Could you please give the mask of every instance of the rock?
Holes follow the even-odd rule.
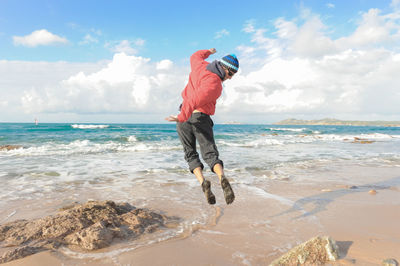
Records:
[[[105,226],[103,222],[97,222],[97,223],[85,229],[72,234],[65,237],[66,242],[70,244],[79,246],[84,249],[89,250],[94,250],[106,247],[110,245],[114,237],[113,231]]]
[[[375,142],[376,141],[366,140],[363,140],[359,141],[359,143],[364,144],[370,144]]]
[[[370,189],[368,193],[371,195],[376,195],[377,193],[377,191],[373,189],[371,191]]]
[[[71,245],[86,250],[95,250],[109,246],[115,238],[122,239],[136,238],[142,234],[153,232],[166,224],[169,218],[163,215],[158,214],[145,209],[137,209],[133,206],[127,203],[117,204],[112,201],[91,201],[84,204],[78,204],[62,208],[56,215],[30,221],[20,220],[4,224],[0,226],[0,240],[3,246],[16,248],[0,256],[0,262],[2,263],[27,256],[44,250],[55,249],[62,245]]]
[[[22,246],[24,247],[19,247],[7,252],[1,257],[0,258],[0,263],[5,263],[10,261],[28,256],[44,250],[44,249],[38,247],[26,246]]]
[[[0,147],[0,151],[7,151],[11,150],[18,149],[22,148],[22,146],[18,145],[1,145]]]
[[[382,261],[382,266],[397,266],[399,265],[397,261],[395,259],[389,258]]]
[[[355,143],[368,144],[374,143],[376,141],[373,141],[369,140],[356,137],[354,137],[354,141],[351,143]]]
[[[301,244],[290,250],[290,251],[271,263],[270,266],[293,265],[323,265],[330,261],[336,261],[339,257],[339,250],[334,240],[327,236],[321,237],[317,236]]]

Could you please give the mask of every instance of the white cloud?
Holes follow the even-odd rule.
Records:
[[[123,53],[130,54],[132,55],[137,53],[139,51],[131,46],[131,42],[127,40],[123,40],[113,48],[113,51],[117,53]]]
[[[124,53],[114,54],[113,60],[100,70],[90,74],[80,72],[52,86],[44,88],[33,88],[24,91],[21,101],[24,110],[31,113],[39,112],[56,113],[73,113],[84,114],[107,113],[160,113],[167,115],[171,112],[176,112],[180,100],[179,95],[185,84],[186,76],[181,75],[182,71],[174,67],[172,61],[168,60],[152,63],[150,59],[137,56],[131,56]]]
[[[229,31],[225,30],[227,29],[223,29],[220,31],[216,32],[215,37],[213,38],[218,39],[220,39],[224,37],[229,35],[230,34]]]
[[[329,8],[335,8],[335,5],[332,3],[328,3],[325,5]]]
[[[49,45],[60,44],[64,44],[69,43],[67,39],[54,34],[50,32],[45,29],[40,29],[42,30],[37,30],[28,35],[24,36],[13,36],[13,41],[15,45],[19,45],[31,47],[35,47],[41,45]]]
[[[391,7],[396,9],[400,7],[400,0],[392,0],[390,7],[391,5]]]
[[[86,34],[83,39],[79,44],[83,45],[93,43],[98,43],[98,39],[94,37],[90,34]]]
[[[353,33],[348,36],[336,39],[331,38],[326,32],[328,28],[318,16],[303,8],[300,17],[289,20],[282,18],[276,19],[274,37],[266,37],[267,29],[256,28],[253,22],[246,23],[244,31],[251,35],[252,45],[239,45],[241,68],[241,72],[225,85],[224,91],[220,104],[223,115],[260,114],[267,116],[274,114],[290,116],[302,115],[339,117],[343,119],[357,117],[367,119],[372,116],[387,119],[388,115],[399,118],[400,107],[396,102],[400,101],[400,76],[394,73],[400,72],[400,58],[396,44],[399,40],[399,20],[395,13],[383,14],[378,9],[372,9],[362,14],[359,23]],[[259,66],[256,70],[254,67],[255,61]],[[264,58],[257,62],[253,58]]]
[[[34,121],[32,115],[42,107],[35,105],[30,105],[30,109],[23,108],[21,100],[25,91],[36,91],[38,96],[42,97],[52,90],[57,87],[60,81],[74,75],[80,71],[84,71],[87,73],[95,72],[104,67],[105,62],[89,63],[46,62],[12,61],[4,60],[0,60],[0,85],[1,97],[3,104],[0,104],[0,121],[18,121],[29,122]],[[57,122],[57,116],[53,121]],[[27,98],[24,100],[28,101],[31,99]],[[3,105],[6,101],[8,105]],[[59,119],[62,116],[58,115]],[[32,114],[26,113],[31,112]]]
[[[166,59],[161,61],[156,64],[156,69],[159,70],[168,70],[172,68],[173,64],[174,63],[170,60]]]
[[[134,55],[138,53],[140,48],[145,45],[145,40],[139,38],[133,41],[127,40],[123,40],[117,43],[113,42],[106,43],[106,47],[110,48],[111,51],[115,53],[125,53],[129,55]]]
[[[241,68],[234,78],[224,83],[223,95],[217,102],[216,121],[239,120],[234,117],[241,117],[242,122],[253,122],[255,114],[259,114],[262,118],[261,122],[270,122],[290,116],[305,118],[321,118],[330,116],[345,119],[377,119],[400,120],[400,74],[400,55],[397,44],[399,40],[399,18],[396,12],[385,14],[375,8],[361,14],[355,29],[347,36],[335,39],[329,35],[329,26],[325,25],[319,16],[303,8],[299,17],[288,19],[280,17],[275,20],[273,29],[257,28],[252,21],[246,23],[243,31],[249,34],[250,45],[240,45],[238,49]],[[144,40],[138,39],[133,41],[124,41],[116,43],[109,43],[109,47],[121,49],[111,61],[88,66],[66,63],[20,62],[0,61],[0,75],[6,79],[0,79],[0,88],[7,105],[0,102],[0,116],[19,104],[21,109],[32,114],[68,113],[79,114],[109,114],[119,118],[122,114],[137,115],[153,114],[161,119],[167,115],[176,113],[181,99],[180,93],[186,84],[189,72],[188,63],[182,68],[169,59],[154,62],[149,58],[137,56],[137,49],[146,44]],[[17,79],[24,75],[22,82]],[[34,72],[41,68],[41,72]]]
[[[141,47],[139,46],[144,46],[145,44],[145,40],[140,38],[137,39],[133,42],[135,45]]]
[[[8,101],[2,100],[4,101],[0,101],[0,107],[7,107],[8,105]]]
[[[244,26],[243,31],[247,33],[253,33],[255,31],[255,27],[254,25],[255,21],[254,20],[250,20],[246,22]]]
[[[397,21],[390,16],[384,16],[380,15],[381,10],[375,9],[371,9],[366,13],[362,13],[362,19],[354,33],[350,36],[341,38],[337,40],[337,44],[339,47],[350,48],[354,47],[360,49],[366,46],[372,47],[377,45],[390,44],[388,43],[399,41],[399,34],[400,26]],[[395,33],[396,33],[397,31],[397,37]]]

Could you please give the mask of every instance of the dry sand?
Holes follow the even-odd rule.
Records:
[[[243,184],[232,184],[238,198],[233,204],[228,206],[223,203],[223,196],[214,180],[213,189],[217,199],[217,205],[211,207],[205,203],[202,207],[209,208],[212,214],[206,224],[193,225],[173,238],[148,245],[133,248],[127,243],[117,243],[109,247],[94,252],[82,253],[73,253],[64,248],[54,251],[45,251],[4,265],[173,265],[267,265],[295,246],[317,235],[328,235],[338,242],[341,253],[340,260],[332,265],[380,265],[383,259],[393,258],[400,262],[400,186],[368,186],[355,184],[356,187],[330,182],[317,185],[312,183],[275,180],[270,182],[263,188],[253,188]],[[50,213],[59,207],[60,201],[55,200],[54,205],[30,211],[21,212],[7,219],[7,221],[23,218],[37,218]],[[178,216],[185,211],[162,201],[154,201],[152,208],[172,216]],[[399,183],[400,178],[394,173],[386,178]],[[374,194],[367,193],[373,188],[378,192]],[[205,201],[202,194],[199,187],[199,197]],[[3,211],[0,218],[4,218],[7,212]],[[135,205],[134,198],[130,204]]]

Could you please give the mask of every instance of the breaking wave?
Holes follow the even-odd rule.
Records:
[[[71,126],[72,128],[81,129],[100,129],[107,128],[110,126],[108,125],[103,125],[87,124],[72,124]]]

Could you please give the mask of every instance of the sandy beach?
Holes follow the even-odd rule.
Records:
[[[94,252],[77,252],[64,247],[54,251],[46,251],[4,264],[5,265],[267,265],[295,246],[317,235],[328,235],[337,241],[340,251],[340,259],[332,265],[380,265],[383,259],[390,258],[400,261],[400,234],[398,223],[400,216],[400,176],[398,168],[377,169],[363,166],[354,167],[344,168],[340,174],[357,175],[353,178],[359,181],[352,185],[329,181],[325,183],[301,182],[286,180],[270,180],[262,186],[253,187],[245,184],[233,183],[237,198],[233,205],[224,205],[222,191],[213,179],[213,186],[217,199],[217,204],[213,206],[206,205],[200,190],[194,190],[195,196],[204,202],[193,208],[201,208],[209,214],[203,224],[199,223],[189,224],[173,237],[166,239],[153,239],[150,233],[147,237],[154,242],[142,241],[143,245],[133,245],[125,240]],[[6,221],[35,218],[54,213],[61,205],[66,204],[65,199],[55,199],[53,203],[40,206],[35,203],[18,205],[16,213]],[[194,214],[199,209],[191,209],[185,206],[161,199],[153,200],[147,207],[168,215],[186,218]],[[100,192],[81,195],[82,201],[85,197],[103,199]],[[384,177],[381,182],[368,182],[375,179],[377,175]],[[131,205],[141,205],[132,195]],[[169,184],[179,190],[185,188],[177,184]],[[7,211],[1,210],[1,218],[5,217]],[[321,177],[330,180],[327,175],[321,172]],[[363,176],[365,181],[361,182],[359,176]],[[376,194],[369,192],[375,190]]]

